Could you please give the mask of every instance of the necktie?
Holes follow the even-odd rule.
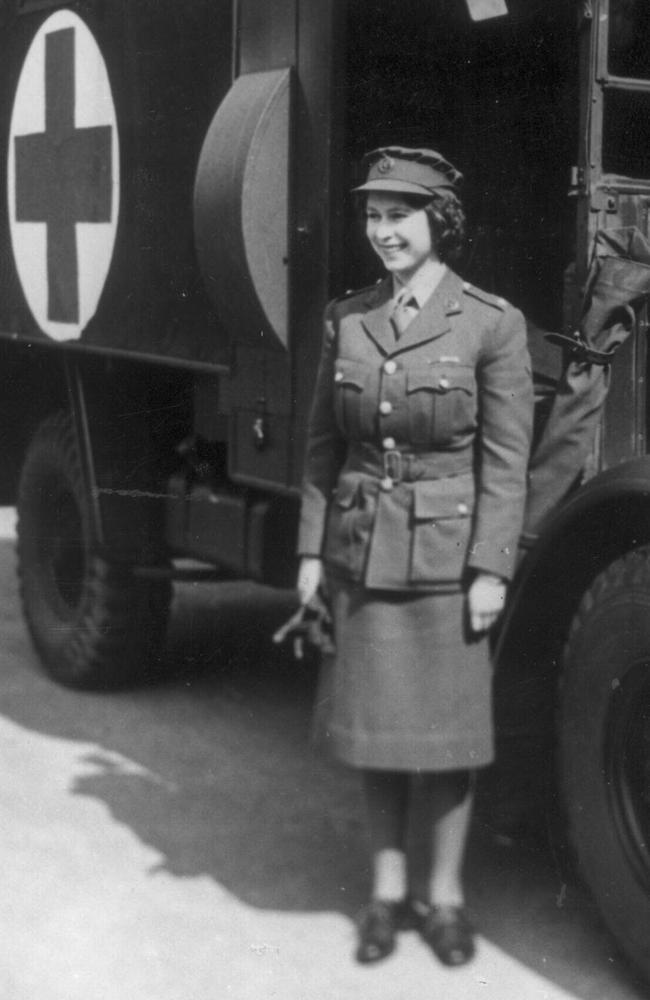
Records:
[[[414,317],[417,312],[418,308],[417,302],[410,291],[405,288],[397,297],[395,304],[391,313],[391,322],[394,328],[396,340],[400,338]]]

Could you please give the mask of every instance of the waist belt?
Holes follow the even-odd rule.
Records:
[[[456,476],[473,472],[466,452],[409,452],[396,449],[381,449],[369,443],[356,442],[351,444],[345,465],[346,471],[356,471],[375,476],[381,480],[380,484],[383,489],[389,489],[401,482],[414,482],[420,480],[431,480]]]

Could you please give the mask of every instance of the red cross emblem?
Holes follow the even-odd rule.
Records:
[[[10,215],[14,255],[26,298],[41,328],[57,339],[77,338],[96,309],[110,264],[115,236],[119,191],[119,171],[116,118],[107,71],[97,43],[83,20],[68,9],[53,15],[42,25],[28,52],[16,93],[12,120],[9,169]],[[34,87],[40,84],[43,101],[37,115],[32,108]],[[77,85],[84,71],[88,72],[89,87]],[[38,277],[35,259],[44,256]],[[42,127],[32,127],[40,115]]]

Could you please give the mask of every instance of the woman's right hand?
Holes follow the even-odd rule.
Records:
[[[298,571],[297,586],[301,605],[307,605],[315,595],[323,579],[323,564],[321,559],[317,557],[306,556],[301,558]]]

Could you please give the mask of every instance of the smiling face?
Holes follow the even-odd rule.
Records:
[[[439,261],[433,242],[429,220],[424,207],[414,207],[397,193],[370,192],[367,197],[366,212],[366,234],[371,245],[388,271],[395,274],[404,282],[408,282],[426,261]]]

